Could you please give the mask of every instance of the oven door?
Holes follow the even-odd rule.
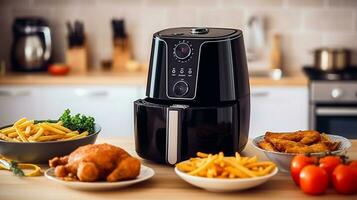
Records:
[[[357,139],[357,106],[315,106],[315,121],[314,125],[316,130],[330,134],[340,135],[350,139]]]

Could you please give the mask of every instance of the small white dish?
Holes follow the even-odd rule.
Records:
[[[68,187],[71,188],[79,190],[108,190],[121,188],[129,186],[149,179],[154,176],[155,173],[153,169],[150,168],[143,165],[141,165],[140,175],[136,178],[131,180],[120,181],[116,182],[89,182],[69,181],[65,181],[61,179],[56,177],[54,174],[54,168],[51,168],[45,171],[45,177],[53,181]]]
[[[176,167],[175,166],[175,171],[177,175],[187,182],[193,185],[206,190],[214,192],[227,192],[243,190],[255,187],[264,183],[270,179],[278,173],[278,169],[276,166],[275,168],[270,174],[263,176],[251,178],[237,178],[233,179],[213,178],[209,178],[194,176],[181,171]]]

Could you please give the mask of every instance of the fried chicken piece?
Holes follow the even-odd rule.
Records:
[[[262,142],[261,140],[258,144],[259,147],[265,150],[270,151],[276,152],[277,151],[274,146],[270,143],[264,140]]]
[[[287,148],[285,152],[288,153],[296,153],[303,154],[310,153],[325,152],[329,151],[328,147],[323,143],[318,143],[307,146],[308,145],[300,146],[296,146]]]
[[[280,152],[287,152],[288,149],[301,148],[305,147],[306,145],[296,142],[284,139],[274,138],[270,138],[269,142]]]
[[[310,153],[324,152],[331,151],[329,145],[323,142],[321,142],[314,144],[310,145],[306,145],[301,143],[288,140],[271,138],[271,141],[273,145],[278,151],[288,153],[297,153],[301,154]]]
[[[102,180],[106,180],[112,182],[127,179],[132,179],[138,176],[140,171],[140,160],[130,156],[127,152],[120,148],[107,144],[99,144],[97,145],[87,145],[78,148],[69,155],[61,158],[56,157],[50,160],[49,163],[50,167],[55,167],[55,175],[58,177],[67,177],[74,174],[80,181],[90,182]]]
[[[308,131],[301,131],[281,133],[266,132],[265,137],[265,138],[269,143],[272,138],[278,139],[282,139],[291,141],[298,142],[302,144],[306,144],[307,145],[319,142],[321,140],[321,136],[319,132],[310,130],[306,130]]]

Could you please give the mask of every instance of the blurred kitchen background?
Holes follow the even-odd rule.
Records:
[[[252,106],[251,131],[250,136],[261,135],[265,130],[283,131],[321,127],[322,130],[339,131],[341,126],[348,126],[349,130],[356,129],[357,113],[345,115],[337,114],[326,115],[319,118],[316,108],[319,102],[311,104],[309,92],[312,87],[313,80],[305,76],[302,69],[307,66],[314,67],[319,63],[314,56],[319,48],[347,50],[347,66],[357,65],[357,0],[351,0],[0,0],[0,60],[1,64],[0,89],[0,125],[5,125],[23,116],[31,118],[52,118],[61,114],[65,107],[77,112],[83,112],[94,116],[104,128],[104,135],[130,135],[133,131],[133,114],[132,101],[145,96],[146,73],[150,55],[152,34],[161,29],[180,26],[205,27],[226,27],[243,29],[251,76]],[[51,52],[49,61],[43,61],[47,67],[55,64],[51,73],[55,75],[67,74],[62,76],[52,76],[44,72],[14,72],[15,67],[10,55],[15,38],[12,27],[16,18],[30,16],[40,17],[47,22],[51,33]],[[339,76],[339,72],[327,69],[325,73]],[[334,90],[335,94],[346,92]],[[62,68],[69,68],[69,74]],[[322,66],[322,72],[328,66]],[[357,108],[357,99],[353,103]],[[349,98],[348,107],[352,104]]]

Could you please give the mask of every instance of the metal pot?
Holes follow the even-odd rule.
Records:
[[[351,66],[351,50],[347,49],[336,49],[334,52],[334,63],[337,70],[342,70],[346,68],[347,67]]]
[[[323,48],[319,48],[314,51],[314,67],[322,71],[336,71],[343,70],[347,67],[350,66],[351,50],[347,49],[341,49]]]

